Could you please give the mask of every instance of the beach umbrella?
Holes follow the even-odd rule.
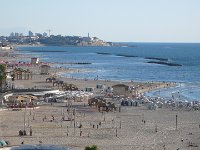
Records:
[[[14,100],[18,101],[22,101],[20,102],[27,101],[25,102],[29,101],[30,102],[34,100],[38,100],[39,99],[35,96],[29,95],[20,95],[16,96],[16,99]]]
[[[97,106],[100,107],[107,107],[108,106],[105,102],[99,101],[98,103],[97,101]]]
[[[20,102],[27,101],[31,101],[30,97],[28,97],[25,95],[20,95],[16,97],[16,101],[22,101]]]
[[[30,95],[32,96],[30,96],[31,100],[38,100],[38,97],[34,96]]]

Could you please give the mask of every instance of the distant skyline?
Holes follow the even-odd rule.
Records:
[[[89,32],[91,37],[95,36],[106,41],[117,42],[185,42],[200,43],[200,0],[124,0],[80,0],[7,0],[0,0],[1,7],[0,12],[1,21],[0,24],[0,35],[8,35],[12,32],[21,32],[27,35],[29,30],[35,33],[41,33],[46,32],[50,29],[52,34],[57,35],[59,34],[73,36],[73,35],[80,36],[87,36]]]

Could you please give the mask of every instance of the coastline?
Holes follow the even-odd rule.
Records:
[[[72,105],[71,109],[66,103],[57,103],[41,105],[38,109],[24,109],[20,111],[5,110],[0,112],[0,138],[9,141],[13,145],[19,145],[22,141],[26,144],[38,144],[40,140],[44,144],[51,144],[69,146],[78,150],[83,150],[85,146],[95,144],[102,150],[119,150],[123,149],[132,150],[132,149],[139,150],[143,149],[152,150],[161,150],[165,148],[171,150],[179,148],[183,150],[188,150],[188,147],[193,148],[196,150],[200,147],[193,147],[193,145],[200,146],[199,137],[200,132],[199,127],[199,119],[200,111],[188,110],[170,107],[163,103],[163,107],[156,110],[152,110],[148,109],[148,103],[140,106],[121,106],[121,111],[99,112],[95,106],[89,107],[87,100],[80,102],[76,102],[70,99]],[[100,94],[102,90],[96,88],[97,84],[102,84],[108,87],[118,84],[130,85],[136,87],[139,95],[152,90],[171,87],[176,85],[175,83],[151,82],[145,82],[131,81],[127,82],[103,80],[81,79],[69,78],[58,75],[59,74],[73,72],[82,70],[72,69],[58,68],[51,67],[49,75],[40,75],[40,66],[43,63],[36,65],[30,65],[22,64],[18,66],[24,69],[28,69],[33,72],[33,77],[29,80],[15,80],[14,83],[17,88],[22,89],[50,89],[48,90],[58,89],[62,90],[61,87],[55,86],[51,83],[46,82],[46,79],[50,77],[55,76],[66,83],[76,85],[81,90],[85,91],[86,86],[94,88],[94,94]],[[6,61],[20,61],[31,58],[24,55],[16,55],[16,57],[7,57],[3,59]],[[72,114],[72,109],[76,109],[76,120],[72,121],[68,120]],[[19,136],[18,131],[24,129],[27,131],[27,136]],[[175,121],[176,114],[178,117],[178,124],[176,128]],[[32,129],[33,135],[29,136],[30,128]],[[53,115],[56,120],[51,120]],[[60,119],[64,116],[66,120]],[[80,123],[84,127],[80,128]],[[50,66],[55,65],[50,63]],[[24,123],[24,117],[25,119],[25,126]]]
[[[67,77],[61,74],[63,74],[78,72],[76,73],[82,72],[86,72],[89,70],[81,69],[73,69],[58,67],[53,67],[57,64],[63,64],[61,63],[52,63],[40,62],[39,64],[35,65],[26,66],[26,64],[24,65],[18,66],[21,67],[23,69],[28,69],[33,72],[36,76],[40,76],[40,80],[42,78],[43,81],[45,81],[45,79],[49,77],[56,76],[62,80],[63,80],[68,83],[77,85],[79,88],[79,89],[83,90],[87,87],[91,87],[91,86],[95,88],[97,84],[101,84],[112,87],[114,84],[125,84],[129,86],[139,87],[138,92],[141,94],[145,92],[146,92],[172,86],[172,87],[176,86],[176,83],[168,82],[156,82],[136,81],[132,81],[134,80],[128,81],[119,80],[117,81],[112,81],[105,79],[100,80],[86,79],[87,78],[78,79],[71,77]],[[29,62],[26,63],[30,64],[30,60],[31,56],[29,54],[25,54],[19,55],[15,54],[15,49],[13,49],[12,54],[14,54],[14,56],[12,57],[1,57],[1,60],[8,61],[16,62],[25,60]],[[39,75],[40,65],[42,65],[43,64],[47,64],[51,66],[50,73],[51,74],[43,76]],[[33,80],[31,81],[16,81],[17,84],[23,84],[19,82],[27,82],[25,88],[31,88],[32,82],[37,82]],[[31,45],[24,45],[25,47]],[[35,85],[32,87],[38,86],[40,85]],[[89,85],[84,85],[87,83]],[[40,46],[42,45],[37,45]]]

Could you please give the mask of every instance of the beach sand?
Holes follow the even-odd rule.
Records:
[[[189,143],[192,142],[194,146],[196,145],[200,146],[200,130],[199,126],[200,120],[200,111],[173,111],[169,109],[147,110],[146,107],[122,107],[120,112],[106,112],[102,113],[97,111],[95,107],[84,106],[84,102],[80,103],[73,103],[73,107],[76,108],[76,117],[75,119],[76,127],[74,131],[74,121],[61,121],[63,112],[66,119],[71,116],[67,111],[68,107],[63,103],[55,103],[52,105],[41,106],[37,109],[27,109],[25,117],[27,136],[19,137],[18,134],[19,130],[24,130],[24,119],[25,109],[18,111],[7,110],[0,113],[0,138],[9,141],[13,145],[19,145],[23,140],[25,144],[39,144],[39,140],[44,144],[48,144],[65,145],[76,148],[78,150],[83,150],[85,146],[95,144],[102,150],[120,150],[124,149],[131,150],[163,150],[164,146],[168,150],[174,150],[178,149],[185,150],[199,150],[199,147],[189,147]],[[33,132],[29,137],[30,125]],[[176,129],[176,114],[178,119],[177,130]],[[77,127],[82,123],[82,129]],[[82,135],[80,137],[80,131],[82,131]],[[51,123],[53,114],[54,119]],[[46,116],[47,119],[43,120]],[[100,121],[102,125],[99,125]]]

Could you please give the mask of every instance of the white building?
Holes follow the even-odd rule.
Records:
[[[41,67],[40,65],[41,73],[42,74],[49,74],[50,66],[48,65],[42,65]]]
[[[116,95],[122,95],[126,97],[131,97],[132,95],[132,91],[129,90],[129,86],[122,84],[118,84],[113,86],[112,85],[113,90],[113,94]]]
[[[39,62],[39,58],[34,57],[32,58],[31,59],[31,64],[38,64]]]

